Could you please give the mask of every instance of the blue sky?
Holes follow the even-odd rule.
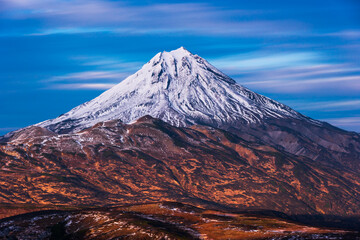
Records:
[[[246,87],[286,104],[304,114],[316,119],[324,120],[344,129],[360,132],[360,2],[356,0],[298,1],[277,0],[201,1],[159,1],[47,0],[0,0],[0,135],[59,115],[82,103],[95,97],[137,70],[158,52],[183,46],[202,57]]]

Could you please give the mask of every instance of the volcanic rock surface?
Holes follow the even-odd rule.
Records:
[[[358,133],[344,131],[324,122],[314,120],[299,113],[287,106],[252,91],[238,84],[232,79],[217,69],[204,59],[191,53],[182,47],[169,53],[165,51],[157,54],[137,72],[91,101],[87,102],[56,118],[36,124],[57,133],[73,133],[92,126],[98,122],[119,119],[125,123],[130,123],[145,115],[149,115],[176,126],[206,125],[232,131],[244,139],[257,143],[262,143],[293,154],[307,157],[317,161],[329,162],[360,171],[360,137]]]
[[[301,220],[319,216],[329,219],[355,219],[360,228],[360,137],[358,133],[344,131],[324,122],[311,119],[280,103],[251,91],[237,83],[200,57],[181,48],[174,51],[159,53],[136,73],[96,98],[79,106],[56,118],[12,132],[0,138],[0,217],[31,211],[31,206],[45,209],[74,208],[169,201],[188,203],[208,209],[229,210],[264,210],[279,211]]]
[[[70,206],[133,203],[160,201],[179,201],[210,206],[227,207],[242,209],[264,209],[280,211],[290,215],[307,214],[327,214],[343,216],[352,216],[360,213],[360,177],[357,172],[329,164],[322,164],[305,157],[295,156],[265,145],[252,143],[226,131],[205,126],[195,125],[190,128],[184,128],[172,126],[160,120],[145,116],[130,124],[125,124],[118,120],[97,123],[92,127],[73,134],[64,134],[54,135],[39,127],[31,127],[21,131],[0,146],[0,203],[65,204]],[[44,135],[31,135],[36,131]]]

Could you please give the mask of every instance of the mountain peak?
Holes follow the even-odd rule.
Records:
[[[181,54],[192,55],[192,53],[182,46],[177,49],[171,51],[168,53],[175,54]],[[164,52],[166,52],[165,50]]]
[[[175,65],[184,61],[190,61],[190,59],[195,57],[195,55],[194,55],[183,47],[170,51],[166,51],[160,52],[157,54],[148,62],[152,64],[151,68],[152,67],[156,65],[156,64],[165,62],[166,63],[160,66],[164,67],[166,65],[168,66]]]
[[[164,51],[157,54],[138,71],[98,97],[75,108],[58,118],[40,123],[38,125],[60,133],[74,132],[91,126],[99,122],[116,119],[120,119],[125,123],[129,123],[145,115],[149,115],[176,126],[188,126],[194,124],[204,124],[216,127],[231,126],[260,122],[266,118],[302,118],[304,117],[287,106],[255,93],[239,85],[232,79],[217,69],[204,59],[191,53],[183,47],[174,50],[169,52]]]
[[[180,48],[173,50],[169,51],[165,51],[165,50],[156,54],[149,62],[158,61],[159,59],[168,58],[170,57],[171,58],[179,60],[180,59],[184,57],[187,57],[194,56],[193,54],[182,46]]]
[[[202,76],[206,78],[205,75],[212,75],[211,78],[221,81],[224,81],[228,83],[235,84],[234,80],[224,74],[198,55],[194,55],[183,47],[178,48],[169,52],[164,51],[157,54],[135,74],[137,75],[151,75],[149,76],[145,76],[145,79],[151,79],[152,83],[159,82],[167,82],[167,88],[170,83],[175,80],[182,81],[186,84],[193,82],[200,81],[199,76]],[[201,84],[205,84],[208,82],[205,81]]]
[[[164,51],[166,52],[164,53],[167,53],[171,55],[175,58],[189,57],[194,56],[192,53],[183,47],[181,46],[180,48],[173,50],[169,52]]]

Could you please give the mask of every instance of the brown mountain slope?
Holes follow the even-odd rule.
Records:
[[[57,204],[73,206],[86,205],[100,205],[162,201],[181,201],[202,205],[243,209],[264,209],[280,211],[291,215],[308,214],[328,214],[342,216],[360,215],[360,175],[350,170],[322,164],[303,157],[286,154],[268,146],[250,143],[228,132],[204,126],[194,126],[190,128],[178,128],[147,116],[127,125],[115,120],[99,123],[90,128],[74,134],[54,135],[38,127],[31,127],[23,130],[0,146],[0,203]]]

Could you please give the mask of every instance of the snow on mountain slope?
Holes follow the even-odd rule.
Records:
[[[206,124],[217,127],[248,123],[256,123],[268,118],[291,118],[311,120],[284,105],[261,95],[255,93],[239,85],[235,81],[218,70],[205,60],[181,47],[176,50],[169,52],[165,51],[157,54],[137,72],[96,98],[77,107],[57,118],[39,123],[38,125],[60,133],[74,132],[91,126],[98,122],[116,119],[120,119],[126,123],[133,121],[144,115],[150,115],[163,120],[176,126],[185,126],[193,124]]]

